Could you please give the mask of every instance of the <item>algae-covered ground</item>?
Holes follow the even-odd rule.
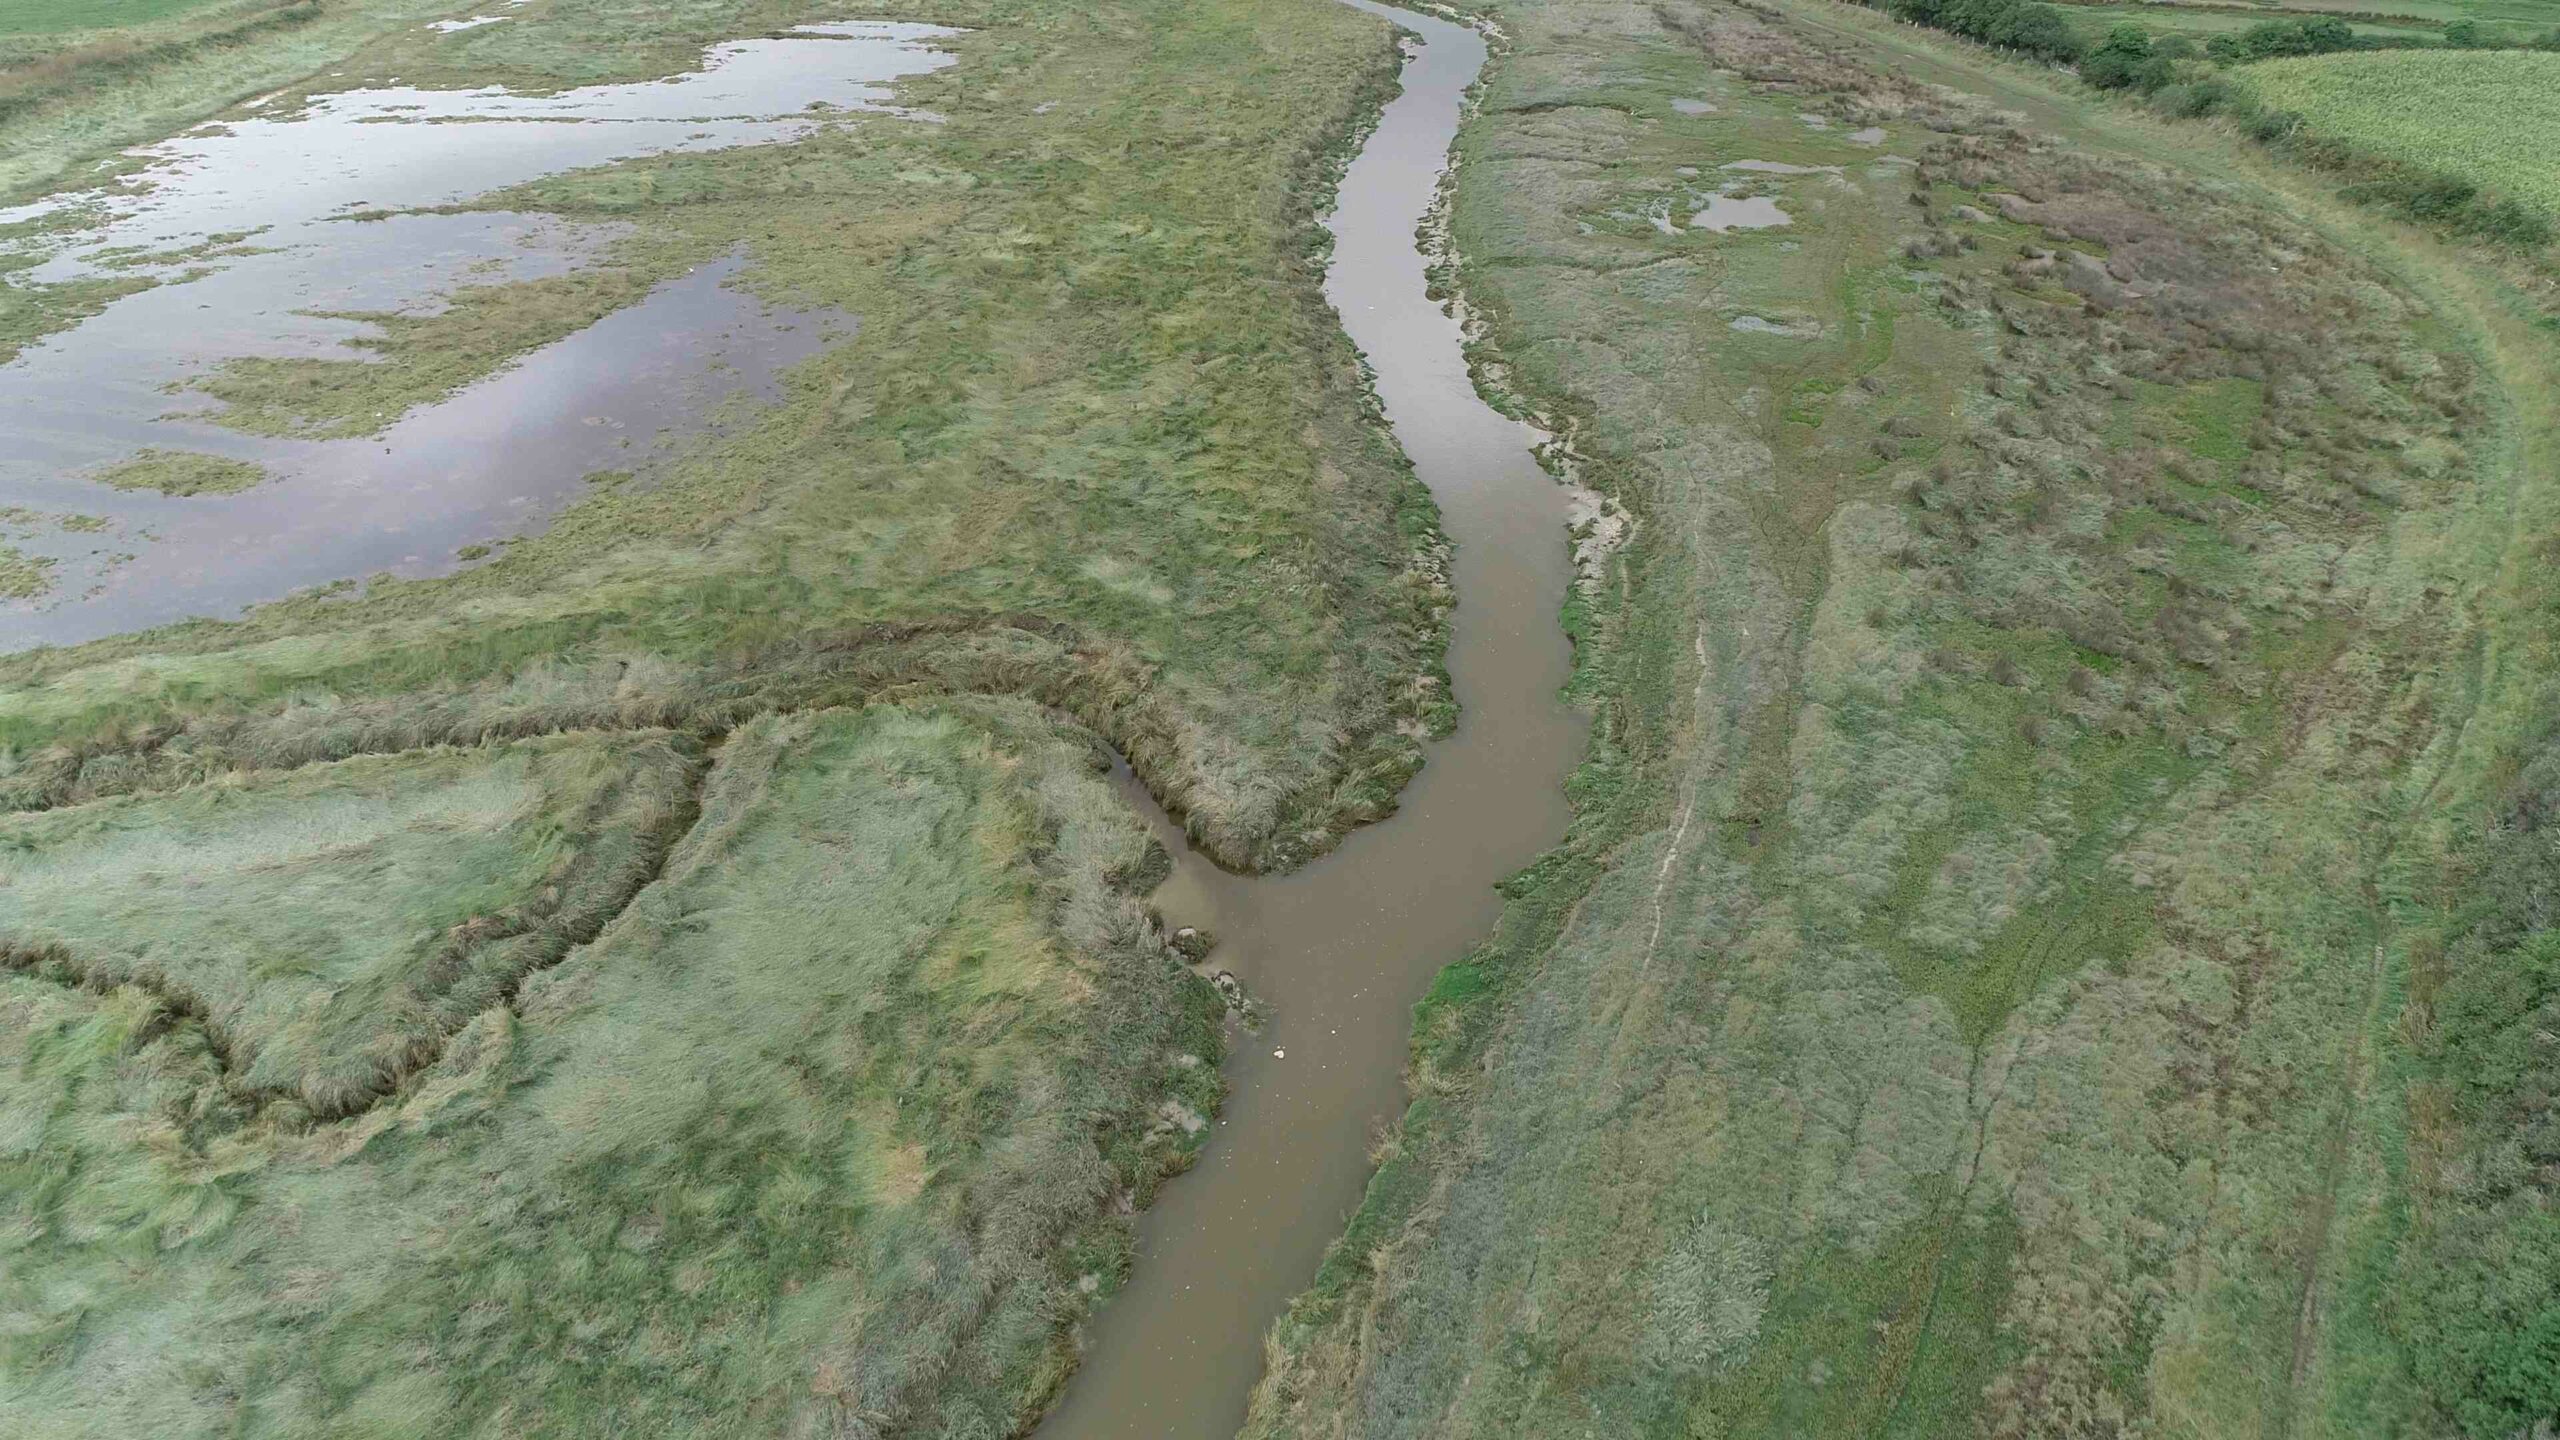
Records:
[[[822,114],[798,141],[603,165],[469,203],[611,225],[580,268],[373,316],[356,352],[279,355],[200,376],[235,428],[297,437],[364,436],[715,260],[770,301],[850,317],[840,340],[640,477],[612,473],[549,526],[448,580],[353,582],[250,614],[0,660],[0,1425],[9,1435],[1005,1435],[1037,1415],[1071,1363],[1076,1323],[1124,1274],[1130,1214],[1198,1145],[1217,1099],[1226,1002],[1172,950],[1142,900],[1166,859],[1111,784],[1114,749],[1221,860],[1285,867],[1386,808],[1449,713],[1438,665],[1447,603],[1433,512],[1390,443],[1318,285],[1324,193],[1396,64],[1387,28],[1326,0],[1075,5],[927,0],[877,17],[943,23],[953,64],[897,85],[899,115]],[[805,0],[535,0],[471,30],[429,29],[470,9],[426,0],[150,5],[0,47],[0,193],[29,201],[182,126],[377,83],[545,91],[687,71],[716,43],[850,17]],[[51,294],[22,276],[88,221],[76,207],[13,226],[0,342],[58,335],[131,286]],[[254,476],[215,455],[171,448],[80,479],[225,506]]]
[[[1461,140],[1449,230],[1484,382],[1563,434],[1558,460],[1631,512],[1633,536],[1568,613],[1598,723],[1569,841],[1514,884],[1502,930],[1417,1012],[1411,1106],[1347,1235],[1276,1333],[1253,1436],[2522,1436],[2560,1411],[2560,1224],[2554,1206],[2549,542],[2558,347],[2533,265],[2387,225],[2206,128],[2158,123],[2055,77],[1818,0],[1490,4],[1507,41]],[[1775,202],[1783,226],[1710,228],[1750,197]]]

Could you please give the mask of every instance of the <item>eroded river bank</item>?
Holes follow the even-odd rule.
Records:
[[[1570,582],[1566,495],[1531,458],[1532,435],[1479,398],[1466,368],[1459,325],[1430,298],[1415,235],[1448,162],[1466,92],[1488,58],[1484,39],[1466,27],[1361,0],[1344,0],[1419,37],[1402,70],[1403,87],[1342,179],[1325,291],[1371,368],[1395,436],[1434,496],[1454,551],[1451,579],[1458,598],[1447,665],[1461,716],[1388,820],[1354,834],[1326,858],[1285,877],[1232,876],[1184,849],[1180,834],[1133,784],[1129,789],[1179,860],[1154,900],[1170,926],[1200,926],[1218,939],[1210,968],[1231,970],[1268,1009],[1269,1024],[1240,1043],[1227,1065],[1233,1087],[1214,1143],[1139,1221],[1139,1253],[1128,1285],[1090,1326],[1082,1365],[1039,1434],[1045,1440],[1233,1434],[1242,1423],[1270,1324],[1308,1282],[1367,1184],[1369,1134],[1400,1111],[1411,1010],[1436,975],[1489,932],[1501,908],[1495,886],[1563,834],[1569,813],[1562,782],[1581,750],[1584,720],[1558,698],[1572,659],[1557,619]]]

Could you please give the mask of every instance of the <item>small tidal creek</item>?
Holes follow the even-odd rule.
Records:
[[[1139,1250],[1129,1284],[1090,1323],[1082,1365],[1037,1433],[1041,1440],[1204,1440],[1236,1433],[1263,1367],[1263,1338],[1290,1298],[1307,1287],[1367,1185],[1371,1130],[1401,1112],[1411,1010],[1441,970],[1490,934],[1501,906],[1494,886],[1562,837],[1569,817],[1563,781],[1583,749],[1585,720],[1559,699],[1571,658],[1558,618],[1571,580],[1566,493],[1531,457],[1532,432],[1488,407],[1472,387],[1458,324],[1426,295],[1425,263],[1414,237],[1449,159],[1465,93],[1487,59],[1484,39],[1461,25],[1359,0],[1343,0],[1419,37],[1403,68],[1403,87],[1349,169],[1339,192],[1326,294],[1371,366],[1394,434],[1434,496],[1454,552],[1455,613],[1448,665],[1461,715],[1454,735],[1436,744],[1393,818],[1350,835],[1337,850],[1292,875],[1233,876],[1184,851],[1181,833],[1132,785],[1178,867],[1153,898],[1169,926],[1198,925],[1217,939],[1209,966],[1232,971],[1268,1010],[1269,1024],[1241,1040],[1226,1067],[1233,1089],[1213,1140],[1193,1170],[1169,1183],[1139,1222]]]

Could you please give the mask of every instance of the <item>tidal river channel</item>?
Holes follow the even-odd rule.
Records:
[[[1463,26],[1361,0],[1344,0],[1419,37],[1403,68],[1403,88],[1347,172],[1339,193],[1326,293],[1370,365],[1396,437],[1435,497],[1454,552],[1455,619],[1448,664],[1461,715],[1454,735],[1434,745],[1395,817],[1354,834],[1326,858],[1286,877],[1233,876],[1184,851],[1180,833],[1132,786],[1178,863],[1154,899],[1169,926],[1198,925],[1218,939],[1210,966],[1233,971],[1268,1008],[1269,1024],[1241,1041],[1226,1067],[1233,1088],[1213,1141],[1192,1171],[1169,1184],[1141,1220],[1132,1280],[1089,1326],[1087,1352],[1039,1440],[1233,1436],[1264,1364],[1263,1338],[1292,1295],[1304,1289],[1365,1188],[1371,1129],[1399,1112],[1411,1009],[1437,973],[1490,933],[1501,905],[1494,886],[1562,836],[1569,816],[1562,783],[1583,746],[1583,720],[1558,699],[1571,659],[1558,617],[1570,581],[1565,494],[1531,458],[1531,434],[1477,397],[1463,358],[1459,325],[1429,298],[1415,235],[1449,157],[1465,93],[1487,58],[1483,38]]]

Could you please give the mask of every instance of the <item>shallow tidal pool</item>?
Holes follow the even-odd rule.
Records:
[[[0,212],[13,287],[115,282],[138,287],[0,366],[0,541],[35,580],[0,605],[0,651],[79,641],[199,616],[223,617],[303,589],[386,574],[418,578],[448,571],[539,525],[601,472],[644,473],[674,445],[775,392],[781,372],[853,332],[853,317],[774,305],[741,286],[739,254],[679,273],[601,319],[411,406],[322,427],[248,423],[203,389],[245,362],[372,361],[385,317],[432,317],[477,288],[568,275],[599,265],[629,227],[474,206],[481,196],[568,171],[654,156],[794,142],[851,113],[930,122],[891,103],[888,82],[953,64],[945,27],[851,21],[710,47],[700,69],[666,79],[523,95],[500,87],[442,90],[398,86],[261,98],[227,118],[127,153],[98,185]],[[265,479],[169,494],[148,481],[174,457],[185,467]]]

